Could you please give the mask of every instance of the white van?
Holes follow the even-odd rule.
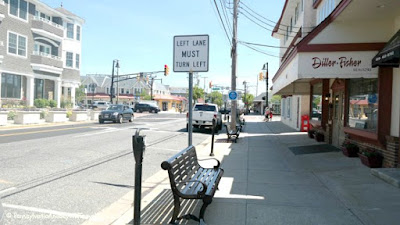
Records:
[[[107,109],[110,105],[110,103],[106,101],[94,101],[92,105],[93,109],[102,109],[100,110]]]

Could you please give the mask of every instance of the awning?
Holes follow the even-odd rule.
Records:
[[[372,60],[372,67],[379,67],[377,66],[384,67],[399,67],[400,61],[400,29],[389,41],[385,46]]]

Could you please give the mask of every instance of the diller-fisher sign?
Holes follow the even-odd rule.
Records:
[[[376,51],[366,51],[364,52],[338,52],[320,53],[316,52],[312,53],[303,53],[299,54],[298,69],[299,78],[310,78],[314,77],[325,78],[331,77],[344,78],[351,78],[362,77],[369,78],[378,76],[378,71],[376,68],[372,68],[371,59],[376,55]]]
[[[208,62],[209,60],[209,35],[188,35],[186,36],[174,36],[174,53],[173,72],[208,72],[209,66]]]

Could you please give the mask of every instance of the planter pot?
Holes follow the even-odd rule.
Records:
[[[40,121],[40,111],[17,111],[14,119],[14,123],[17,124],[38,124]]]
[[[368,167],[373,168],[378,168],[382,167],[382,163],[383,159],[381,156],[374,156],[368,157],[364,155],[359,153],[358,155],[362,163]]]
[[[0,126],[3,126],[7,124],[8,112],[9,111],[0,111]]]
[[[358,148],[351,148],[341,147],[342,152],[345,156],[350,157],[358,157]]]
[[[87,121],[88,119],[88,112],[86,111],[72,111],[72,114],[69,119],[71,121],[77,122],[80,121]]]
[[[49,111],[47,115],[46,116],[45,121],[48,122],[54,123],[61,122],[66,122],[67,120],[67,115],[66,111]]]
[[[323,142],[324,140],[324,135],[320,133],[316,133],[315,135],[314,133],[314,137],[317,142]]]
[[[90,114],[90,120],[98,120],[99,114],[102,112],[100,111],[91,111]]]

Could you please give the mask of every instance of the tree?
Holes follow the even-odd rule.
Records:
[[[86,95],[85,93],[85,89],[84,85],[80,85],[79,88],[75,89],[75,94],[76,102],[78,102],[78,103],[83,101]]]
[[[248,93],[244,95],[243,96],[243,101],[246,105],[250,105],[253,101],[254,100],[254,96],[252,94]]]
[[[193,99],[196,103],[198,99],[204,97],[204,91],[203,89],[196,86],[193,89]]]
[[[223,102],[223,97],[221,93],[217,91],[213,91],[210,95],[210,99],[212,103],[216,104],[220,107],[222,106]]]
[[[148,94],[144,91],[142,91],[140,95],[141,99],[144,100],[152,100],[150,95]]]
[[[270,98],[272,99],[270,101],[273,103],[282,101],[281,100],[281,96],[279,95],[274,95]]]

